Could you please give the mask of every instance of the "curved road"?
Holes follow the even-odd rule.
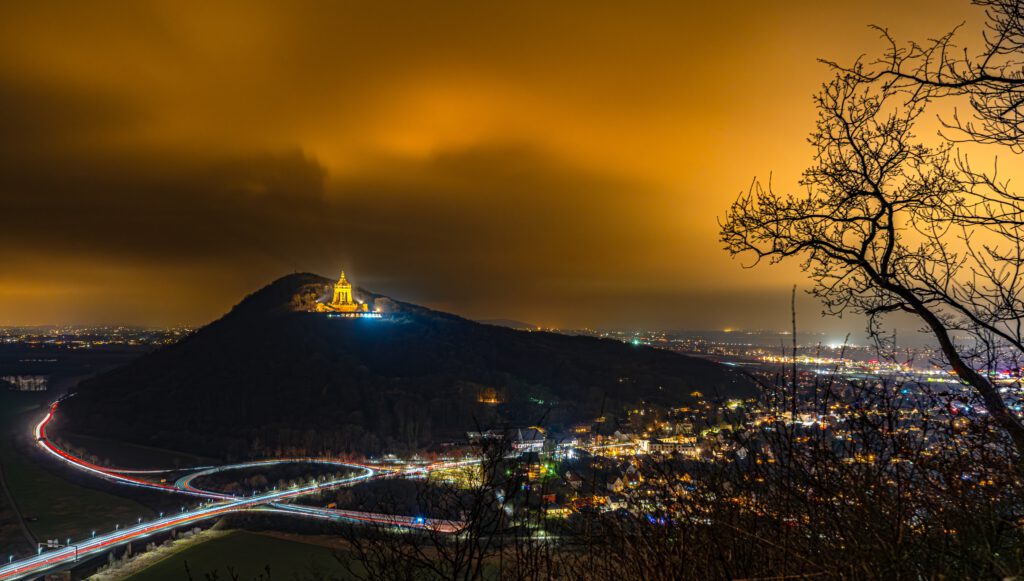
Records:
[[[70,546],[50,550],[31,557],[0,566],[0,581],[6,581],[40,574],[58,568],[72,566],[80,559],[100,553],[122,544],[233,512],[258,509],[312,518],[372,523],[397,527],[427,529],[444,533],[457,533],[466,526],[461,522],[301,506],[285,503],[294,498],[332,488],[347,486],[384,476],[407,476],[473,462],[442,463],[400,471],[387,471],[363,465],[322,458],[276,459],[217,467],[203,467],[181,478],[173,485],[149,481],[133,475],[138,474],[169,472],[155,470],[139,471],[105,468],[76,457],[54,445],[46,436],[46,427],[54,416],[61,400],[56,400],[35,428],[34,433],[37,442],[45,451],[76,468],[121,484],[198,497],[210,501],[197,508],[102,535],[95,535]],[[274,490],[249,497],[240,497],[194,488],[190,483],[196,477],[216,472],[260,465],[298,462],[332,464],[358,471],[356,476],[278,491]]]

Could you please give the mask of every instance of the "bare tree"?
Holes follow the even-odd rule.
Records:
[[[517,475],[506,472],[506,459],[510,451],[509,441],[502,439],[482,442],[479,446],[479,463],[465,468],[466,473],[458,483],[446,481],[442,478],[431,478],[417,488],[416,503],[424,514],[456,519],[465,525],[456,532],[445,528],[427,527],[419,530],[396,533],[395,527],[386,523],[379,526],[354,526],[346,529],[347,552],[338,558],[352,578],[406,580],[426,579],[475,580],[484,578],[503,549],[503,542],[513,524],[512,506],[521,490],[521,482]],[[396,508],[392,508],[386,512],[401,512]]]
[[[1024,451],[1024,425],[1008,407],[996,385],[978,368],[991,368],[1006,360],[1020,360],[1024,352],[1022,285],[1024,207],[1004,184],[971,170],[948,141],[931,148],[917,141],[913,130],[929,101],[895,82],[881,82],[857,72],[839,71],[815,98],[819,120],[809,140],[816,150],[814,162],[801,179],[805,194],[778,195],[770,185],[757,182],[734,202],[721,226],[721,240],[731,253],[774,262],[798,256],[815,284],[812,293],[821,299],[831,315],[851,311],[869,315],[870,329],[878,330],[881,316],[898,311],[914,314],[934,337],[953,371],[982,397],[988,410],[1019,451]],[[982,349],[965,346],[964,339]]]
[[[949,118],[943,120],[950,139],[1002,145],[1017,153],[1024,152],[1024,3],[1020,0],[973,0],[972,4],[983,8],[986,17],[978,49],[957,46],[958,36],[962,35],[961,27],[928,42],[899,44],[886,29],[877,27],[888,46],[879,58],[868,61],[860,60],[848,67],[829,61],[824,62],[863,81],[883,83],[887,89],[903,90],[919,101],[951,97],[966,97],[970,111],[966,116],[957,111]]]

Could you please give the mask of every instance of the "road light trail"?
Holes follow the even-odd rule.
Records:
[[[105,468],[76,457],[53,444],[46,435],[46,428],[53,418],[61,399],[50,405],[47,413],[34,428],[35,441],[47,453],[76,468],[121,484],[198,497],[217,503],[122,529],[107,534],[94,536],[81,542],[0,566],[0,581],[10,581],[18,578],[37,575],[54,568],[68,565],[129,542],[233,512],[256,509],[314,518],[364,522],[450,533],[460,532],[466,524],[450,521],[300,506],[283,503],[294,498],[328,489],[349,485],[375,478],[398,475],[409,476],[470,463],[475,461],[443,463],[401,471],[387,471],[364,465],[322,458],[273,459],[219,467],[202,467],[199,471],[180,478],[172,485],[148,481],[131,475],[148,473],[152,474],[172,472],[156,470],[126,470]],[[248,497],[240,497],[198,489],[190,485],[192,480],[201,475],[253,466],[305,462],[335,465],[359,471],[357,475],[285,490],[268,492]]]
[[[461,532],[468,524],[466,522],[376,513],[370,513],[340,509],[333,509],[274,503],[270,507],[260,509],[303,515],[326,520],[339,520],[365,522],[404,528],[419,529],[449,534]]]
[[[320,490],[326,485],[317,484],[288,490],[271,492],[247,498],[236,498],[229,501],[140,524],[81,542],[75,546],[58,549],[0,567],[0,579],[7,580],[31,574],[37,574],[54,566],[74,562],[78,559],[149,535],[166,531],[185,525],[195,523],[228,513],[286,500]],[[371,468],[362,468],[365,472],[359,475],[330,482],[325,484],[332,487],[350,484],[374,477],[378,473]]]

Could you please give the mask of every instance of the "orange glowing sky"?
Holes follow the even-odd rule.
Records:
[[[344,266],[358,286],[476,318],[509,318],[556,326],[783,327],[788,319],[789,287],[807,284],[796,266],[744,270],[718,246],[716,220],[753,177],[774,173],[776,184],[792,185],[811,158],[805,138],[815,119],[810,97],[829,72],[816,57],[845,61],[882,48],[867,24],[885,24],[900,38],[928,38],[979,15],[965,0],[934,0],[780,1],[626,3],[616,2],[236,2],[7,2],[0,13],[0,324],[116,321],[141,324],[204,323],[224,312],[244,294],[285,273],[302,270],[333,276]],[[802,308],[812,320],[818,310],[808,298]]]

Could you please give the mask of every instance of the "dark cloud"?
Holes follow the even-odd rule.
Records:
[[[102,139],[112,131],[120,131],[142,122],[141,115],[133,103],[115,94],[101,94],[91,90],[72,87],[66,85],[26,79],[4,79],[0,96],[0,135],[0,148],[6,160],[22,160],[48,156],[58,151],[85,150],[97,139]]]
[[[622,277],[636,276],[632,258],[658,243],[657,232],[644,234],[621,225],[641,221],[655,207],[658,193],[646,184],[623,181],[573,168],[524,146],[494,145],[440,154],[422,161],[376,160],[362,173],[328,183],[322,165],[299,152],[197,162],[170,157],[92,159],[80,166],[70,160],[59,164],[60,172],[41,167],[32,172],[19,171],[18,195],[10,195],[10,211],[0,215],[0,253],[13,262],[30,248],[33,253],[83,261],[99,256],[125,264],[213,263],[230,269],[252,267],[269,277],[289,270],[321,267],[329,272],[345,264],[370,280],[390,281],[405,296],[455,306],[475,300],[542,302],[546,285],[600,276],[612,262]]]
[[[966,8],[951,2],[947,13],[922,0],[892,6],[879,0],[848,5],[814,2],[728,4],[672,2],[629,6],[613,3],[216,3],[139,2],[127,4],[7,3],[0,13],[0,323],[110,319],[134,322],[203,322],[223,312],[245,292],[286,272],[311,269],[329,276],[343,266],[368,288],[477,317],[513,317],[544,324],[734,326],[783,324],[789,312],[777,305],[803,276],[794,268],[748,273],[718,249],[715,219],[753,174],[775,169],[795,177],[808,158],[803,139],[813,120],[809,96],[825,73],[813,57],[847,58],[870,48],[869,22],[883,22],[918,37],[963,20]]]

